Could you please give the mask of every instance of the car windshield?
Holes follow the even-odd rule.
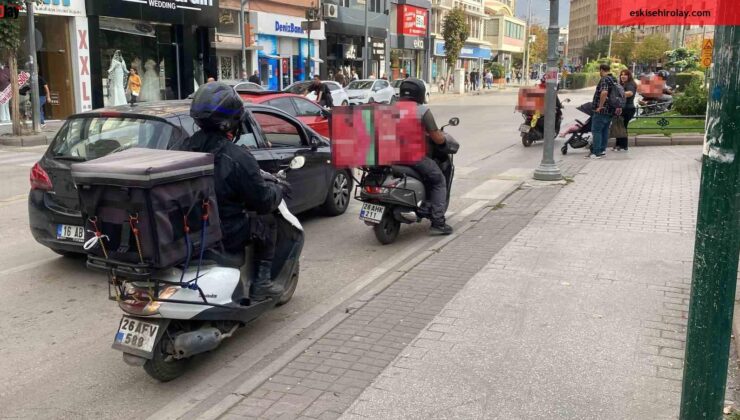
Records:
[[[403,81],[403,79],[400,79],[393,81],[392,86],[395,88],[399,88],[401,84]]]
[[[366,90],[371,88],[374,82],[372,81],[352,81],[347,87],[348,90]]]
[[[172,125],[160,120],[137,118],[82,117],[69,119],[56,136],[51,146],[51,152],[55,158],[64,158],[82,161],[92,160],[114,152],[137,147],[143,148],[162,149],[166,148],[173,136],[175,129]]]
[[[254,83],[248,82],[245,82],[235,85],[234,89],[238,91],[264,91],[263,87]]]
[[[305,93],[312,82],[308,81],[309,82],[305,82],[295,83],[287,87],[285,91],[294,94],[301,94]]]

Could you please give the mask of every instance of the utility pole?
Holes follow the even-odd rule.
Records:
[[[364,37],[363,60],[363,78],[368,80],[369,76],[369,66],[370,44],[369,38],[368,15],[368,9],[369,5],[367,0],[364,0]],[[369,0],[370,1],[376,1],[374,0]]]
[[[609,28],[609,42],[608,46],[607,59],[611,59],[612,42],[613,38],[613,30],[611,26]]]
[[[529,81],[530,73],[530,68],[529,64],[530,58],[530,37],[531,31],[530,27],[531,23],[531,0],[529,0],[528,5],[528,15],[526,25],[525,49],[524,58],[525,58],[524,63],[525,81]],[[530,83],[524,83],[528,85]]]
[[[559,34],[558,18],[559,4],[559,0],[550,0],[550,22],[548,30],[548,66],[546,74],[546,84],[543,157],[540,164],[534,173],[534,178],[538,180],[549,181],[554,181],[562,179],[562,175],[554,160],[554,140],[556,135],[555,128],[557,93],[557,73],[558,75],[557,62],[558,58],[557,49]]]
[[[693,271],[684,366],[680,420],[722,419],[726,383],[740,243],[740,201],[736,200],[740,193],[740,133],[737,129],[740,119],[736,111],[740,104],[740,70],[737,65],[737,52],[740,47],[740,26],[717,26],[715,30],[714,61],[708,106],[708,120],[716,123],[707,124],[696,230]],[[718,5],[718,16],[727,15],[735,4],[734,0],[721,0]]]
[[[249,77],[247,70],[246,51],[246,42],[245,25],[246,25],[244,17],[245,15],[245,3],[249,0],[240,0],[240,16],[239,20],[240,24],[241,46],[242,55],[241,60],[241,67],[243,72]]]
[[[36,59],[36,43],[34,15],[34,1],[30,0],[26,0],[26,9],[28,22],[29,58],[31,79],[30,77],[31,89],[32,123],[32,128],[34,133],[40,132],[40,104],[38,80],[38,73]]]

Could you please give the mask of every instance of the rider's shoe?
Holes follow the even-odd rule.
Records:
[[[272,261],[261,261],[259,262],[257,279],[252,284],[250,290],[250,298],[255,301],[261,301],[270,298],[275,298],[281,296],[284,291],[283,287],[273,282],[271,278]]]
[[[454,229],[449,225],[443,222],[441,223],[434,223],[431,225],[430,232],[431,235],[449,235],[453,233]]]

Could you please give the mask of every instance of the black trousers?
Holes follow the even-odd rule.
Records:
[[[624,108],[622,112],[622,116],[624,120],[624,125],[626,130],[630,120],[633,118],[636,112],[636,108]],[[616,147],[626,150],[628,150],[628,140],[627,136],[622,138],[616,138]]]
[[[254,255],[256,260],[272,261],[275,255],[276,242],[277,238],[277,224],[274,215],[270,214],[262,215],[252,215],[247,216],[248,220],[241,232],[233,236],[242,239],[237,241],[231,240],[227,240],[228,245],[225,250],[236,253],[242,252],[247,245],[252,244],[255,246]]]
[[[446,207],[447,191],[446,179],[438,164],[432,158],[426,157],[413,167],[423,178],[423,182],[426,188],[427,196],[427,200],[430,205],[432,224],[444,224]]]

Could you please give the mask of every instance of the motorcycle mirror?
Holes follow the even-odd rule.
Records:
[[[453,126],[458,126],[460,121],[458,117],[454,117],[449,120],[448,125]]]
[[[290,163],[290,169],[294,170],[302,168],[305,164],[305,157],[303,156],[295,156]]]

